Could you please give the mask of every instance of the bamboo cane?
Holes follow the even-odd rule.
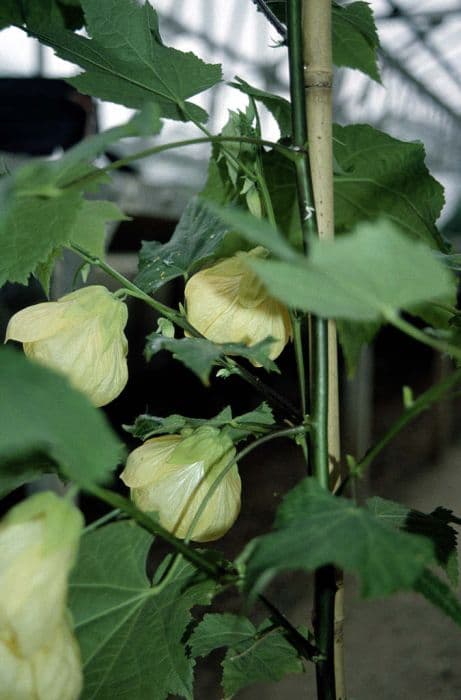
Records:
[[[334,237],[333,151],[332,146],[332,86],[333,80],[331,34],[331,0],[303,0],[303,13],[304,76],[305,80],[310,169],[319,238],[331,241]],[[341,481],[340,462],[339,401],[338,376],[337,338],[335,321],[328,321],[328,432],[330,487],[334,491]],[[337,571],[336,580],[334,635],[334,659],[336,692],[337,700],[346,700],[344,671],[344,651],[343,636],[344,614],[344,585],[342,572]]]

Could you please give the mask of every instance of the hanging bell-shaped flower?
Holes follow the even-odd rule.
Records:
[[[130,487],[132,499],[141,510],[157,513],[161,525],[179,538],[188,538],[198,541],[211,541],[222,537],[230,528],[236,519],[240,509],[241,482],[236,463],[232,463],[236,451],[230,438],[216,428],[205,426],[194,430],[189,436],[169,435],[150,439],[130,454],[121,477],[125,484]],[[197,519],[195,517],[211,486],[223,470],[227,470]]]
[[[8,512],[0,524],[0,700],[78,700],[82,685],[82,675],[79,649],[72,632],[66,607],[69,570],[73,565],[83,524],[82,514],[67,501],[51,493],[44,492],[25,500]]]
[[[43,638],[41,647],[30,656],[22,657],[14,652],[11,646],[0,639],[0,700],[76,700],[80,697],[83,681],[79,648],[66,620],[57,627],[52,638]]]
[[[89,286],[66,295],[55,302],[44,302],[21,310],[12,317],[8,325],[5,340],[15,340],[23,343],[24,351],[27,356],[66,375],[73,386],[80,390],[97,406],[103,406],[118,396],[126,385],[128,377],[126,357],[127,353],[127,341],[123,331],[127,321],[127,306],[116,298],[104,286]]]
[[[202,270],[191,277],[185,288],[185,296],[188,321],[207,338],[217,343],[234,342],[251,346],[270,336],[275,339],[268,354],[272,360],[278,357],[292,336],[292,328],[288,309],[281,303],[270,296],[262,283],[247,263],[251,257],[264,257],[267,252],[264,248],[258,247],[248,252],[240,252],[209,267]]]

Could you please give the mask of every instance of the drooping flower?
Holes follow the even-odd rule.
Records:
[[[235,342],[251,346],[270,336],[274,338],[269,354],[270,359],[277,359],[292,335],[292,328],[288,309],[281,303],[270,296],[262,283],[247,263],[249,258],[266,256],[265,248],[258,247],[248,252],[240,252],[232,257],[223,260],[193,275],[186,284],[185,293],[188,321],[207,338],[218,343]]]
[[[89,286],[66,295],[55,302],[44,302],[21,310],[12,317],[8,325],[5,340],[15,340],[23,343],[24,352],[29,357],[66,375],[73,386],[87,395],[94,405],[103,406],[118,396],[126,385],[128,377],[126,357],[127,351],[127,341],[123,331],[127,321],[127,306],[115,297],[103,286]]]
[[[235,456],[236,451],[230,438],[216,428],[203,426],[186,436],[170,435],[150,439],[130,454],[121,477],[125,484],[130,487],[132,499],[141,510],[157,513],[162,526],[180,538],[189,537],[196,541],[211,541],[222,537],[234,523],[240,510],[241,481],[235,462],[225,474],[189,534],[190,528],[201,504],[215,480],[229,465]]]
[[[10,510],[0,523],[0,639],[11,645],[20,656],[28,657],[41,647],[46,639],[51,639],[55,630],[63,618],[66,608],[68,574],[75,560],[82,523],[81,513],[66,501],[47,491],[25,500]]]
[[[82,685],[82,675],[79,648],[71,630],[70,622],[66,608],[68,575],[75,559],[83,522],[80,512],[68,502],[50,493],[41,493],[26,500],[13,508],[0,523],[0,700],[78,700]]]
[[[0,640],[0,700],[77,700],[80,695],[83,683],[79,648],[67,622],[63,622],[56,629],[52,638],[44,639],[41,647],[31,655],[27,657],[23,657],[17,654],[10,644]]]

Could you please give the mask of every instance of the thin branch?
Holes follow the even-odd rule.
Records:
[[[287,30],[285,26],[278,18],[264,0],[252,0],[253,2],[270,23],[276,30],[283,39],[285,42],[287,38]]]
[[[275,606],[275,605],[262,594],[258,594],[258,598],[267,608],[270,611],[273,622],[283,628],[287,631],[286,638],[299,653],[305,658],[316,663],[323,658],[319,649],[300,633]]]
[[[299,153],[295,151],[290,147],[268,140],[249,137],[237,136],[215,136],[205,131],[207,135],[203,137],[182,140],[156,146],[141,150],[112,162],[106,166],[98,169],[63,183],[59,188],[66,189],[88,183],[100,177],[101,173],[108,173],[123,167],[133,162],[174,149],[209,143],[245,143],[270,147],[288,159],[296,163],[299,158]]]
[[[427,410],[435,403],[446,398],[449,391],[455,386],[461,382],[461,369],[457,369],[451,375],[422,394],[408,407],[382,436],[353,467],[351,476],[356,476],[361,477],[365,471],[388,444],[393,440],[396,435],[414,419],[423,412]]]
[[[239,573],[226,570],[199,552],[175,537],[147,514],[137,508],[133,502],[115,492],[96,485],[83,485],[82,488],[92,495],[129,515],[137,524],[150,533],[161,538],[180,554],[197,568],[213,578],[221,582],[237,582]]]

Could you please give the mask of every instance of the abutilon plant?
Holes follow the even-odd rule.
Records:
[[[246,111],[232,112],[218,135],[206,128],[207,113],[193,99],[222,81],[221,67],[164,44],[155,0],[81,0],[70,3],[9,0],[0,10],[0,28],[14,25],[80,69],[69,81],[81,93],[136,110],[128,123],[90,137],[52,160],[33,160],[4,175],[0,182],[0,282],[26,283],[34,274],[48,296],[53,266],[64,251],[73,251],[87,272],[92,266],[119,288],[113,293],[103,285],[87,285],[82,274],[65,296],[20,310],[9,321],[5,340],[22,342],[23,352],[10,346],[0,349],[0,493],[3,497],[48,472],[61,478],[66,495],[41,494],[26,499],[7,513],[0,526],[0,700],[103,700],[121,693],[132,700],[200,697],[194,689],[195,660],[223,647],[222,692],[229,699],[256,682],[274,681],[312,667],[318,700],[345,700],[343,570],[357,576],[364,598],[415,590],[461,627],[461,607],[456,591],[456,516],[446,509],[418,515],[402,505],[376,497],[359,506],[351,496],[354,487],[393,437],[422,412],[457,389],[461,379],[459,367],[416,398],[406,389],[402,415],[363,455],[343,455],[339,440],[338,337],[348,369],[353,371],[362,348],[386,324],[460,363],[455,256],[435,224],[443,204],[442,186],[427,172],[422,144],[400,141],[367,125],[332,125],[332,65],[354,68],[379,81],[377,54],[379,43],[370,6],[362,1],[341,5],[325,0],[259,0],[255,3],[278,34],[289,63],[290,101],[237,78],[231,85],[248,99]],[[125,217],[117,206],[104,200],[100,186],[125,164],[204,142],[211,145],[208,179],[202,191],[188,203],[169,242],[144,242],[134,281],[112,267],[104,257],[104,223]],[[235,416],[230,405],[211,418],[142,413],[124,429],[140,442],[129,454],[99,409],[119,396],[127,383],[127,296],[157,312],[158,327],[147,336],[145,355],[155,365],[157,352],[167,351],[212,390],[224,382],[244,382],[261,397],[249,412]],[[248,541],[233,561],[225,557],[219,541],[231,528],[239,529],[239,515],[253,495],[241,491],[242,459],[273,440],[287,440],[298,449],[306,474],[283,498],[271,529]],[[313,574],[312,619],[289,619],[266,589],[280,573],[299,570]],[[174,142],[161,142],[103,166],[97,157],[123,138],[157,136],[166,119],[191,123],[197,136]],[[272,380],[280,355],[291,352],[296,367],[298,398],[290,401]],[[80,490],[109,507],[102,517],[82,528],[82,517],[73,501]],[[184,301],[175,308],[158,300],[158,291],[176,277],[184,282]],[[218,612],[213,598],[231,588],[241,599],[241,613]],[[269,109],[278,124],[280,139],[271,142],[261,131],[260,109]],[[152,573],[150,554],[161,540],[169,552]],[[152,387],[147,386],[139,410],[150,404]],[[256,626],[254,604],[268,616]],[[331,37],[351,37],[339,47]]]

